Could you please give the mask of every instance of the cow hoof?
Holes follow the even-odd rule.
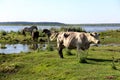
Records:
[[[65,57],[60,57],[62,59]]]

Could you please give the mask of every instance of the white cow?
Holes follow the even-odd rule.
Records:
[[[99,38],[99,34],[94,32],[95,33],[91,33],[79,32],[60,32],[57,37],[57,44],[58,52],[60,56],[60,58],[63,58],[63,54],[62,51],[64,47],[65,49],[65,47],[69,49],[73,49],[77,48],[78,51],[83,50],[85,50],[89,48],[90,46],[90,44],[94,43],[95,44],[99,44],[100,42]]]

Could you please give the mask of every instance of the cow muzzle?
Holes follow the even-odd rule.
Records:
[[[98,39],[97,44],[100,44],[100,41]]]

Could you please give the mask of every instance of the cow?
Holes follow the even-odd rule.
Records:
[[[42,33],[45,33],[48,37],[49,38],[51,34],[51,31],[47,29],[43,29]]]
[[[39,41],[38,40],[39,35],[39,31],[35,29],[32,31],[31,37],[32,35],[32,40],[35,42]]]
[[[57,37],[57,45],[58,51],[60,58],[64,58],[63,55],[62,51],[64,48],[73,49],[77,48],[77,51],[83,50],[83,51],[88,49],[90,46],[90,44],[94,43],[95,44],[99,44],[100,42],[99,38],[99,34],[95,32],[91,33],[79,32],[60,32]]]
[[[30,32],[31,35],[34,29],[38,30],[37,26],[32,26],[30,27],[26,27],[22,30],[22,34],[25,36],[26,36],[26,32]]]

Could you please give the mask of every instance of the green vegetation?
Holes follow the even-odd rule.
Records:
[[[0,43],[7,43],[11,44],[20,43],[27,43],[25,44],[33,43],[33,41],[31,37],[30,33],[26,33],[28,34],[26,36],[22,35],[22,33],[20,31],[16,32],[10,31],[12,32],[8,32],[2,31],[0,33]],[[45,39],[43,40],[47,41],[47,36],[46,38],[44,33],[42,33],[41,29],[39,32],[40,34],[39,33],[40,36],[38,40],[38,43],[41,39]]]
[[[53,51],[54,50],[52,45],[50,44],[48,44],[46,48],[46,50],[51,51]]]
[[[62,27],[61,26],[60,31],[69,31],[82,32],[87,32],[85,30],[78,26],[68,26],[66,27]]]
[[[1,49],[5,49],[6,48],[5,44],[1,44],[0,47]]]
[[[114,43],[119,44],[120,42],[120,35],[119,37],[120,33],[120,30],[109,30],[111,31],[102,32],[100,33],[100,37],[102,44]]]
[[[17,25],[24,26],[30,26],[35,25],[48,26],[62,26],[66,25],[66,24],[58,22],[0,22],[0,25],[8,26],[6,25],[11,26],[17,26],[15,25],[19,26]]]
[[[69,55],[64,54],[65,58],[64,59],[60,59],[58,55],[56,50],[52,51],[35,51],[26,53],[14,54],[1,54],[0,57],[0,80],[107,80],[105,79],[110,80],[108,79],[119,80],[120,78],[120,67],[119,63],[120,55],[120,47],[112,47],[114,46],[105,47],[101,46],[103,47],[91,47],[88,53],[87,60],[86,58],[87,63],[79,63],[79,58],[76,57],[76,50],[72,50],[73,55],[67,56]],[[113,61],[112,57],[114,57],[114,65],[116,68],[117,69],[113,69]],[[65,54],[65,49],[64,52]]]

